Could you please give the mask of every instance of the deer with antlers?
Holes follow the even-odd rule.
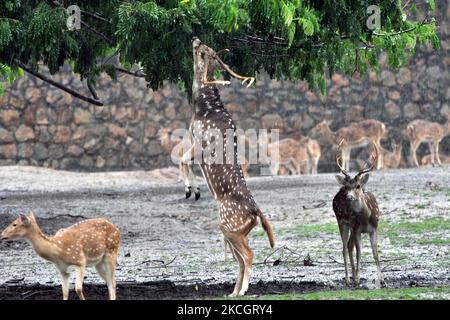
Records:
[[[344,168],[341,163],[342,157],[342,145],[346,144],[341,140],[336,153],[336,163],[344,177],[336,174],[336,178],[341,187],[339,191],[333,199],[333,208],[338,224],[343,246],[343,256],[345,268],[345,279],[347,284],[350,283],[348,274],[347,261],[349,255],[354,283],[359,284],[360,274],[361,246],[361,233],[369,233],[373,256],[376,263],[378,274],[376,285],[380,288],[382,277],[377,245],[377,230],[380,211],[376,198],[372,193],[365,191],[365,186],[368,181],[370,172],[374,169],[378,153],[378,148],[373,144],[374,151],[371,158],[370,165],[367,166],[352,178]],[[353,258],[353,251],[356,247],[356,267]]]
[[[377,171],[383,167],[383,158],[381,152],[381,140],[387,138],[387,130],[385,126],[382,122],[372,119],[368,119],[356,123],[352,123],[350,126],[341,128],[334,132],[329,127],[330,122],[325,120],[316,125],[310,132],[314,135],[320,135],[324,136],[326,140],[334,146],[336,146],[342,141],[344,141],[341,147],[342,153],[343,168],[348,171],[350,170],[350,154],[352,149],[357,148],[365,147],[372,143],[376,146],[378,154],[380,155],[377,160],[376,167]]]
[[[450,115],[446,114],[447,121],[443,125],[438,123],[425,120],[415,120],[409,123],[406,128],[406,135],[410,142],[411,163],[419,168],[416,152],[420,144],[424,142],[428,142],[431,158],[431,163],[434,167],[436,160],[439,165],[442,165],[439,153],[439,144],[446,136],[450,134]]]
[[[1,234],[0,238],[3,240],[12,240],[25,239],[30,242],[37,254],[41,257],[55,264],[61,275],[62,283],[63,299],[67,300],[69,296],[69,278],[71,270],[76,270],[76,282],[75,284],[76,292],[81,300],[85,299],[83,292],[83,285],[85,270],[86,266],[94,266],[99,274],[107,283],[110,299],[115,301],[116,295],[116,285],[115,276],[116,262],[121,238],[119,230],[110,222],[104,218],[85,220],[80,222],[70,227],[64,229],[60,229],[54,236],[45,236],[38,225],[34,214],[31,212],[29,216],[21,215],[8,226]]]
[[[229,113],[225,108],[221,100],[217,86],[230,84],[230,81],[214,80],[214,71],[220,68],[249,86],[253,83],[254,78],[241,76],[232,71],[219,57],[215,51],[201,42],[198,38],[194,38],[193,43],[194,70],[193,89],[193,115],[190,127],[192,142],[191,148],[182,156],[182,161],[187,177],[186,191],[192,188],[192,166],[197,158],[209,189],[218,205],[219,225],[224,237],[225,243],[229,246],[234,257],[238,262],[240,268],[237,281],[231,296],[244,295],[248,289],[253,263],[253,253],[248,243],[247,236],[256,225],[259,218],[268,236],[271,247],[274,248],[274,235],[272,226],[255,202],[247,186],[237,155],[237,140],[236,127]]]

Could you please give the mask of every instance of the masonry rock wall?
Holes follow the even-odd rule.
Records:
[[[97,91],[106,105],[101,107],[87,104],[29,75],[19,79],[0,98],[0,165],[35,165],[59,169],[84,171],[150,169],[170,165],[169,155],[162,146],[157,133],[160,128],[186,128],[191,117],[191,110],[185,95],[179,92],[174,85],[168,84],[156,93],[147,88],[144,80],[123,74],[116,83],[105,75],[101,77]],[[235,82],[231,87],[221,88],[222,99],[239,126],[244,129],[255,128],[280,129],[282,137],[300,133],[306,135],[313,126],[323,119],[333,120],[331,128],[335,129],[366,118],[380,119],[390,128],[389,140],[383,143],[387,149],[391,140],[403,141],[405,156],[409,148],[399,132],[410,120],[422,118],[443,123],[445,113],[450,111],[450,23],[450,6],[441,1],[438,7],[441,11],[440,26],[441,50],[435,52],[429,48],[421,48],[407,65],[396,71],[383,68],[379,77],[373,72],[362,78],[356,76],[349,78],[336,73],[328,82],[328,93],[325,97],[316,92],[310,92],[304,82],[271,81],[264,75],[257,80],[256,87],[248,89]],[[79,78],[68,76],[67,70],[63,70],[53,79],[88,95],[86,87]],[[332,170],[333,156],[329,146],[323,144],[324,158],[320,165],[321,171]],[[450,137],[442,141],[441,152],[450,155]],[[418,152],[422,154],[428,152],[423,145]]]

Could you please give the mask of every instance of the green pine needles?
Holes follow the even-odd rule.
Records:
[[[118,71],[129,70],[136,64],[140,67],[139,76],[144,76],[150,88],[157,89],[167,80],[177,83],[182,88],[190,88],[192,80],[192,60],[191,39],[194,34],[216,50],[229,48],[232,52],[223,54],[223,59],[241,74],[255,74],[264,70],[275,79],[306,80],[312,88],[319,88],[324,94],[326,89],[326,75],[339,70],[347,74],[365,73],[370,69],[379,70],[378,57],[383,52],[387,53],[389,67],[396,68],[407,62],[409,56],[414,54],[416,46],[430,43],[435,49],[439,49],[439,40],[436,33],[436,21],[427,15],[437,8],[434,0],[415,1],[385,0],[362,1],[344,0],[182,0],[136,1],[114,0],[105,1],[81,0],[75,2],[81,9],[81,29],[70,31],[66,24],[68,17],[64,3],[73,1],[4,0],[0,4],[0,78],[6,81],[12,81],[21,74],[19,65],[25,65],[35,72],[39,72],[39,65],[45,64],[53,75],[63,64],[70,64],[73,70],[94,87],[100,73],[106,72],[115,80]],[[367,22],[371,14],[366,8],[375,4],[379,10],[379,24],[369,28]],[[113,64],[114,58],[120,58],[120,68]],[[418,13],[426,18],[417,19]]]

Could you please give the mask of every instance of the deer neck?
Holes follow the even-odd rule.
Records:
[[[223,111],[224,107],[222,102],[218,88],[215,86],[205,86],[199,90],[199,94],[194,104],[197,112],[202,114],[218,112]]]
[[[394,154],[395,156],[396,161],[399,163],[401,159],[402,147],[400,147],[396,149]]]
[[[47,260],[51,260],[51,258],[54,254],[56,248],[53,244],[50,238],[45,235],[41,230],[37,224],[33,228],[33,230],[28,234],[26,238],[31,244],[36,253],[41,257]]]
[[[324,136],[330,143],[335,145],[339,144],[339,141],[337,141],[336,134],[332,131],[331,130],[329,126],[327,126],[329,125],[325,126],[323,132]]]

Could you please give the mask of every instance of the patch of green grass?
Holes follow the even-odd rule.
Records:
[[[341,290],[321,291],[309,293],[293,293],[278,295],[251,296],[243,297],[245,299],[276,300],[409,300],[432,299],[448,299],[450,295],[450,287],[429,288],[420,287],[416,288],[392,289],[364,290]]]
[[[380,221],[380,228],[388,232],[401,231],[416,233],[420,233],[432,231],[446,231],[450,230],[450,219],[436,218],[430,218],[420,221],[413,222],[409,221],[393,222]]]
[[[295,227],[295,232],[302,235],[309,236],[313,236],[319,234],[338,234],[339,232],[338,226],[336,222],[332,222],[324,224],[303,225],[299,225]]]
[[[417,242],[418,243],[423,245],[427,245],[431,244],[436,245],[450,245],[450,239],[434,238],[430,238],[432,239],[422,239]]]
[[[417,209],[427,209],[425,208],[429,207],[429,205],[423,204],[416,204],[414,207]]]
[[[388,237],[395,242],[410,241],[422,237],[430,232],[434,232],[438,233],[447,232],[450,230],[450,219],[434,218],[428,218],[418,222],[404,221],[398,222],[380,221],[379,232],[380,236]],[[445,244],[449,242],[439,243],[443,241],[443,239],[435,237],[432,239],[419,239],[417,243],[424,244]]]

